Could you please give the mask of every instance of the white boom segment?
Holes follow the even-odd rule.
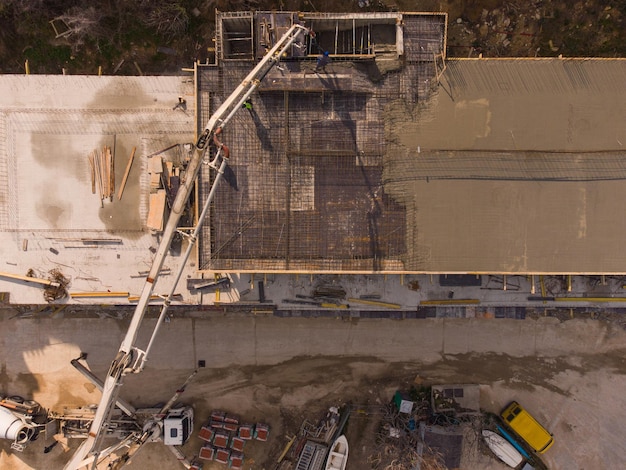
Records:
[[[180,186],[160,243],[126,334],[117,354],[110,367],[102,389],[102,396],[91,426],[88,437],[65,466],[65,470],[74,470],[89,466],[96,468],[99,458],[99,446],[117,399],[123,376],[129,373],[139,373],[142,369],[157,332],[168,308],[177,283],[182,274],[182,270],[190,254],[211,201],[215,193],[215,189],[226,167],[228,158],[228,148],[219,141],[218,137],[224,127],[241,107],[259,85],[265,76],[286,53],[302,33],[308,33],[308,29],[301,25],[295,23],[275,44],[210,118],[204,131],[197,141],[193,155],[187,169],[186,181]],[[210,193],[182,261],[182,265],[169,294],[164,303],[151,339],[145,351],[136,347],[137,335],[156,282],[182,215],[198,175],[201,164],[207,151],[211,138],[218,148],[217,154],[210,164],[217,172]]]

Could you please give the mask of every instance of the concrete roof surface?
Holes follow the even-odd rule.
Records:
[[[406,119],[407,109],[393,109],[388,114],[389,146],[383,179],[387,192],[407,206],[407,252],[405,264],[408,271],[535,273],[624,273],[624,257],[620,255],[626,239],[626,208],[621,202],[626,191],[622,167],[626,151],[626,61],[595,59],[477,59],[473,60],[449,60],[436,92],[418,108],[412,119]]]
[[[3,75],[0,79],[0,224],[0,271],[24,276],[31,268],[36,277],[47,278],[50,270],[57,268],[71,280],[70,291],[128,291],[137,295],[144,281],[137,273],[149,269],[152,255],[149,248],[156,245],[156,239],[145,228],[150,190],[146,156],[174,144],[194,141],[193,78],[188,76],[150,77]],[[105,200],[102,208],[98,194],[92,194],[91,173],[88,154],[109,145],[115,156],[116,182],[118,189],[133,147],[137,149],[122,199]],[[4,278],[0,279],[0,292],[10,292],[11,303],[42,303],[42,289],[31,284]],[[116,239],[120,242],[99,244],[84,243],[83,239]],[[179,97],[186,97],[187,110],[173,109]],[[173,271],[177,261],[171,257],[166,263]]]
[[[626,72],[625,60],[585,59],[449,60],[437,91],[414,110],[390,106],[384,111],[387,148],[382,179],[386,192],[407,207],[405,271],[414,272],[567,273],[622,273],[626,211],[621,194],[626,193],[623,144],[626,140]],[[118,291],[138,294],[144,282],[138,271],[148,271],[157,241],[145,228],[150,190],[146,156],[176,143],[193,142],[195,121],[193,77],[147,77],[0,75],[0,253],[4,262],[0,271],[24,276],[32,268],[34,276],[46,278],[54,267],[71,279],[70,291]],[[137,147],[136,158],[122,201],[105,202],[103,209],[91,189],[88,153],[107,144],[115,150],[118,182],[132,148]],[[0,292],[10,292],[12,303],[41,303],[42,288],[2,278]],[[116,238],[120,243],[92,244],[82,240]],[[179,97],[186,97],[187,110],[173,109]],[[166,259],[166,268],[177,269],[177,257]],[[167,292],[167,275],[155,292]],[[184,301],[198,301],[187,291]],[[196,271],[191,262],[187,273]]]

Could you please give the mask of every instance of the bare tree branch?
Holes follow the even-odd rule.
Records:
[[[187,30],[189,23],[189,15],[184,7],[177,3],[165,3],[155,7],[150,13],[146,22],[147,26],[155,28],[157,32],[168,38],[172,38],[184,34]]]
[[[85,8],[75,7],[69,10],[64,14],[54,19],[52,23],[54,28],[55,22],[61,23],[68,28],[60,33],[56,26],[57,37],[65,37],[71,44],[73,49],[77,50],[84,44],[87,39],[96,39],[104,36],[105,34],[100,24],[103,16],[101,12],[92,7]]]

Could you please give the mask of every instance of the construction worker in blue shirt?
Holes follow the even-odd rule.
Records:
[[[325,67],[330,61],[329,53],[328,51],[324,51],[317,59],[317,64],[314,72],[318,72],[322,69],[325,73]]]

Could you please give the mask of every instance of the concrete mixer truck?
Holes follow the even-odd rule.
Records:
[[[10,447],[15,450],[22,451],[27,443],[36,439],[40,431],[47,421],[47,412],[36,401],[27,401],[18,396],[4,397],[0,397],[0,438],[13,441]]]

